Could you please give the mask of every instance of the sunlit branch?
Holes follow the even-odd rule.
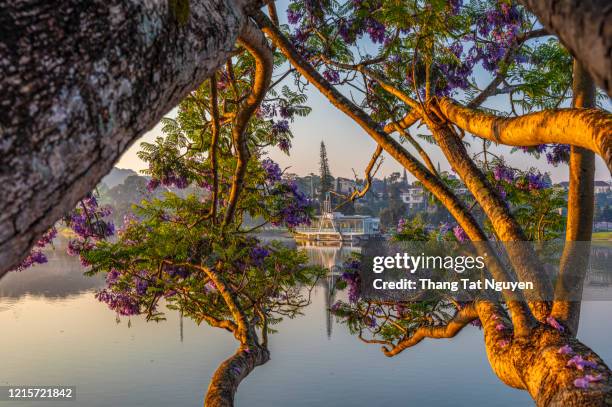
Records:
[[[410,336],[403,339],[391,348],[383,345],[382,350],[385,355],[390,357],[399,354],[404,350],[417,344],[426,338],[442,339],[443,338],[451,338],[458,334],[464,327],[474,320],[478,319],[478,313],[474,304],[470,304],[457,311],[454,317],[446,325],[440,326],[422,326],[416,329]]]
[[[576,336],[578,330],[581,311],[581,302],[579,298],[570,298],[576,296],[581,296],[590,256],[590,243],[592,235],[595,199],[594,190],[595,164],[593,152],[579,147],[571,147],[569,162],[569,189],[567,199],[566,240],[559,266],[559,276],[555,288],[555,298],[551,315],[566,327],[571,335]],[[581,64],[575,59],[573,70],[573,107],[581,108],[595,106],[596,89],[592,79]]]
[[[597,109],[557,109],[528,114],[514,118],[499,117],[462,106],[447,97],[439,100],[439,106],[442,113],[452,123],[476,136],[501,144],[513,146],[531,146],[554,143],[567,144],[588,149],[601,156],[612,172],[612,115]]]
[[[230,223],[233,217],[243,183],[250,154],[248,150],[247,139],[245,135],[246,128],[251,117],[264,98],[270,84],[273,68],[273,54],[263,33],[252,23],[247,23],[239,38],[239,43],[245,47],[255,60],[255,73],[251,92],[243,104],[239,107],[232,130],[232,137],[236,153],[237,162],[224,219],[224,224]]]
[[[346,202],[353,202],[364,197],[370,189],[373,176],[376,174],[382,163],[382,161],[377,161],[383,151],[382,147],[378,145],[367,166],[364,172],[365,178],[365,184],[362,189],[359,189],[352,192],[350,196],[346,197],[346,201],[337,206],[335,209],[342,207]]]

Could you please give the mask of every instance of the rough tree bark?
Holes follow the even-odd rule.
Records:
[[[97,184],[134,140],[152,127],[191,90],[214,72],[231,54],[240,30],[246,20],[243,8],[257,6],[254,0],[167,0],[136,1],[103,0],[81,1],[0,0],[0,143],[0,276],[19,262],[39,236]]]
[[[575,337],[578,331],[581,308],[581,301],[569,301],[569,293],[581,294],[589,261],[595,201],[594,196],[594,179],[595,169],[594,152],[578,147],[571,147],[569,169],[569,178],[570,182],[568,196],[566,230],[566,241],[560,264],[559,278],[556,283],[555,294],[555,301],[552,311],[552,316],[565,325],[571,334]],[[595,85],[586,71],[578,61],[574,61],[573,76],[573,107],[584,108],[593,107],[595,103]]]
[[[563,43],[583,65],[594,80],[612,98],[612,3],[608,0],[521,0],[538,18],[543,25],[552,33],[556,34]]]

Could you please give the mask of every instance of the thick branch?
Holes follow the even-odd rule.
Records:
[[[273,54],[263,33],[252,23],[247,23],[239,38],[239,42],[244,46],[255,59],[255,72],[252,90],[244,103],[240,106],[232,127],[232,136],[237,157],[237,163],[234,174],[227,208],[225,214],[224,223],[228,224],[233,218],[240,192],[242,188],[250,154],[248,150],[247,139],[245,132],[250,118],[263,100],[271,82],[273,67]]]
[[[453,123],[462,129],[482,138],[502,144],[513,146],[531,146],[554,143],[567,144],[591,150],[602,157],[612,173],[612,115],[596,109],[562,109],[548,110],[513,118],[506,118],[488,114],[462,106],[448,98],[443,98],[438,102],[442,113]]]
[[[555,300],[551,315],[564,325],[572,335],[576,336],[579,324],[581,308],[581,295],[589,260],[594,212],[594,179],[595,167],[594,156],[592,152],[579,147],[572,147],[570,153],[569,178],[570,185],[568,195],[566,229],[566,241],[560,263],[559,277],[555,290]],[[595,87],[593,81],[578,61],[574,61],[573,96],[573,106],[579,108],[595,106]]]
[[[55,221],[74,207],[79,199],[92,190],[134,140],[154,126],[166,113],[217,69],[230,55],[245,18],[241,7],[253,1],[206,0],[190,1],[188,15],[172,9],[166,1],[73,0],[44,2],[32,0],[3,1],[0,19],[0,186],[0,275],[12,268],[25,256],[32,245]]]
[[[558,36],[561,41],[583,65],[598,86],[602,87],[607,94],[612,97],[612,3],[608,0],[584,0],[580,1],[564,0],[521,0],[538,18],[544,27]]]
[[[213,376],[209,385],[204,404],[205,407],[233,407],[235,394],[241,381],[249,375],[256,367],[265,363],[270,360],[270,354],[268,348],[257,346],[243,346],[238,349],[234,355],[227,359],[218,367]]]

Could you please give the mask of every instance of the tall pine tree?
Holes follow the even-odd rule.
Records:
[[[328,160],[327,156],[326,149],[324,142],[322,140],[320,147],[320,177],[319,202],[322,210],[325,199],[327,192],[332,191],[333,187],[333,178],[330,173]]]

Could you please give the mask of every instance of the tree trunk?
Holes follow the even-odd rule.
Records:
[[[589,260],[594,212],[594,175],[595,171],[594,152],[578,147],[571,147],[569,169],[569,185],[566,228],[566,241],[560,264],[559,277],[555,290],[555,301],[552,312],[552,316],[564,324],[574,337],[578,331],[581,307],[581,301],[577,298],[568,298],[570,293],[581,295]],[[573,106],[579,108],[595,106],[595,88],[592,80],[578,61],[574,61],[573,95]]]
[[[211,407],[233,407],[235,394],[241,381],[258,366],[267,362],[270,358],[269,350],[263,347],[255,345],[250,347],[242,347],[233,355],[222,363],[215,372],[211,380],[204,402],[204,406]]]
[[[584,0],[580,1],[560,0],[521,0],[537,17],[540,21],[551,33],[555,33],[561,41],[583,65],[594,80],[608,95],[612,97],[612,3],[608,0]]]
[[[494,304],[481,302],[477,308],[484,330],[487,355],[493,371],[503,382],[512,387],[528,391],[537,406],[577,407],[598,406],[612,406],[612,378],[610,370],[601,358],[589,348],[569,335],[561,333],[547,325],[541,325],[534,329],[528,337],[512,338],[511,331],[497,329],[501,319],[495,318]],[[584,367],[582,371],[568,361],[577,355],[595,365],[591,367]],[[586,388],[579,387],[580,382],[587,374],[598,380],[587,384]],[[568,346],[565,353],[559,351],[563,346]]]
[[[176,104],[227,60],[245,20],[243,8],[253,0],[159,0],[143,1],[95,0],[84,2],[77,0],[52,1],[22,0],[0,0],[0,170],[0,276],[19,262],[40,235],[96,185],[133,141],[150,129]]]

